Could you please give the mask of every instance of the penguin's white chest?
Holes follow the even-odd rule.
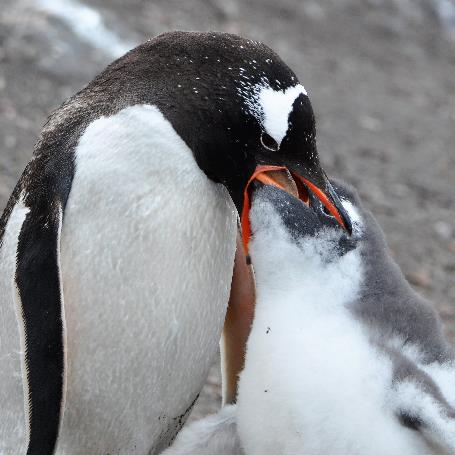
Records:
[[[61,262],[67,341],[67,389],[65,411],[57,453],[85,454],[90,453],[146,453],[164,448],[186,417],[187,412],[200,390],[217,349],[230,290],[235,249],[236,211],[224,187],[212,183],[198,167],[189,149],[158,110],[151,106],[133,106],[112,117],[99,119],[90,125],[81,138],[76,151],[76,173],[64,217],[61,241]]]

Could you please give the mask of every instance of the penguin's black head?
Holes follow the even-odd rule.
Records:
[[[282,167],[290,171],[295,179],[314,186],[324,203],[346,229],[350,230],[349,218],[320,164],[316,146],[316,134],[314,114],[306,91],[289,67],[269,48],[263,44],[226,33],[171,32],[161,35],[135,49],[111,66],[111,72],[127,69],[130,85],[135,86],[141,102],[149,100],[157,105],[192,151],[199,166],[210,179],[226,186],[240,214],[249,203],[245,189],[257,169],[268,170],[271,166]]]

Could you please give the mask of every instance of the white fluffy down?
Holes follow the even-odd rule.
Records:
[[[390,399],[392,376],[391,361],[372,347],[362,327],[351,315],[348,308],[358,295],[363,275],[360,251],[355,249],[341,257],[336,257],[333,250],[334,238],[330,231],[324,231],[313,238],[307,238],[300,247],[291,241],[279,218],[267,204],[258,204],[252,208],[251,217],[255,236],[250,247],[257,281],[257,304],[255,318],[248,344],[246,366],[240,380],[238,403],[238,427],[241,441],[247,455],[345,454],[353,455],[416,454],[436,454],[417,432],[403,428],[387,403]]]
[[[396,388],[395,393],[391,394],[391,403],[392,407],[405,409],[412,415],[424,416],[425,420],[425,426],[422,431],[425,437],[434,447],[434,454],[451,454],[455,453],[455,420],[445,415],[442,409],[437,404],[432,396],[415,383],[406,381],[399,384]]]
[[[227,455],[242,455],[243,451],[241,449],[237,433],[235,416],[236,406],[225,406],[220,412],[214,415],[207,417],[185,427],[179,434],[175,442],[170,448],[163,452],[163,455],[214,455],[218,454]]]

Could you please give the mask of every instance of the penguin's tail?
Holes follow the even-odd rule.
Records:
[[[397,416],[403,425],[413,430],[418,431],[431,447],[437,447],[441,453],[451,454],[455,453],[455,408],[449,404],[436,384],[431,379],[431,383],[408,380],[394,385],[394,401]]]

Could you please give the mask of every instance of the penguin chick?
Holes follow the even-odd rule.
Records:
[[[414,292],[389,254],[382,231],[371,214],[364,209],[354,191],[345,185],[337,184],[336,189],[353,224],[351,237],[342,231],[311,194],[309,206],[273,186],[264,186],[255,191],[250,216],[253,234],[250,252],[255,271],[257,298],[254,321],[248,342],[245,368],[240,377],[237,411],[237,424],[241,443],[247,455],[296,454],[326,455],[455,454],[455,369],[453,352],[443,335],[440,321],[433,307]]]
[[[310,207],[272,186],[262,187],[254,193],[250,215],[254,234],[251,250],[257,285],[256,312],[248,344],[246,364],[240,380],[238,403],[184,428],[165,455],[218,454],[232,455],[303,454],[439,455],[455,453],[455,372],[453,351],[443,336],[439,319],[432,306],[413,291],[390,256],[381,230],[371,213],[364,209],[356,193],[341,182],[335,187],[353,223],[353,234],[349,237],[343,233],[310,192]]]

